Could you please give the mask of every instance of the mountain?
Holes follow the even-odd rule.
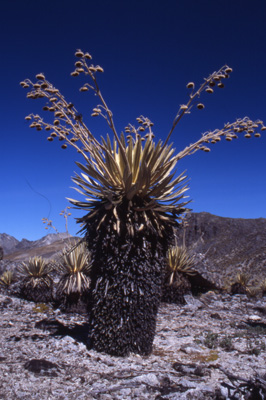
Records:
[[[2,247],[4,254],[9,254],[7,253],[12,252],[12,248],[13,250],[20,242],[15,238],[5,233],[1,233],[3,234],[0,234],[0,247]]]
[[[72,236],[67,233],[51,234],[47,235],[38,240],[34,241],[30,241],[26,239],[22,239],[21,241],[18,240],[12,236],[11,236],[4,233],[0,235],[0,247],[2,247],[5,256],[6,255],[19,251],[46,246],[48,246],[57,241],[66,239]]]
[[[205,212],[188,214],[185,219],[183,226],[177,233],[178,244],[182,244],[184,239],[186,245],[195,256],[197,261],[197,268],[203,270],[207,268],[209,273],[213,273],[217,279],[235,276],[238,271],[241,271],[250,274],[251,281],[258,281],[263,278],[266,279],[266,218],[251,219],[229,218],[216,216]]]
[[[184,240],[187,247],[195,256],[195,267],[202,275],[218,284],[223,284],[227,279],[235,277],[237,272],[241,271],[250,275],[250,283],[257,283],[263,279],[266,279],[266,218],[253,219],[227,218],[214,215],[205,212],[188,214],[177,232],[177,241],[180,246]],[[76,243],[79,238],[71,237],[65,233],[55,234],[49,234],[36,241],[31,241],[24,239],[20,242],[15,238],[4,233],[0,235],[0,245],[4,250],[4,258],[0,263],[23,261],[36,255],[46,258],[52,258],[61,251],[67,245]]]

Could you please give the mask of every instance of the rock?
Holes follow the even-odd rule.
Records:
[[[51,376],[51,370],[56,369],[56,370],[59,368],[57,364],[51,362],[44,359],[31,359],[24,364],[24,368],[31,372],[40,374],[41,373],[44,375]],[[53,376],[57,376],[57,375],[55,371],[53,371]]]
[[[222,294],[209,294],[211,300],[208,305],[190,295],[186,295],[186,306],[162,303],[158,315],[156,333],[152,354],[148,357],[143,357],[132,354],[125,358],[98,353],[89,347],[86,342],[89,334],[88,317],[84,314],[64,313],[60,310],[54,310],[49,303],[47,308],[38,308],[35,303],[23,300],[11,295],[0,294],[0,309],[1,315],[0,334],[1,338],[0,369],[1,382],[0,397],[6,399],[19,398],[25,400],[67,399],[92,400],[96,399],[123,400],[139,399],[144,400],[213,400],[224,399],[221,393],[225,392],[225,384],[230,384],[230,373],[243,379],[234,381],[235,386],[234,390],[238,390],[237,385],[250,381],[250,387],[244,387],[247,393],[256,388],[263,389],[266,374],[265,355],[265,328],[247,325],[248,317],[257,316],[256,307],[264,307],[266,302],[253,300],[244,295],[229,296]],[[265,315],[259,314],[261,321],[255,321],[260,324],[265,321]],[[231,340],[230,352],[224,345]],[[222,319],[212,318],[213,314],[219,315]],[[211,337],[215,338],[209,348]]]

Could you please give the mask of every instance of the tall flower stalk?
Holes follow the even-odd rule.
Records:
[[[81,92],[91,91],[98,97],[99,103],[92,110],[92,117],[100,117],[104,118],[112,134],[98,140],[84,123],[82,116],[77,110],[45,77],[42,73],[36,75],[36,83],[28,79],[20,83],[22,87],[30,89],[26,97],[34,99],[44,98],[46,103],[42,110],[52,114],[52,121],[48,122],[38,115],[31,114],[25,118],[30,121],[30,127],[47,131],[47,141],[60,140],[62,149],[72,146],[83,156],[84,164],[76,162],[82,172],[73,178],[77,191],[86,197],[83,201],[69,199],[72,204],[86,213],[77,222],[82,224],[86,243],[91,255],[91,300],[90,333],[92,345],[96,350],[122,356],[132,352],[143,354],[150,354],[155,333],[156,319],[165,271],[165,262],[167,250],[174,240],[174,229],[178,226],[179,216],[187,211],[187,200],[184,192],[188,189],[184,173],[177,175],[175,169],[179,160],[200,150],[210,152],[209,144],[219,142],[223,137],[229,142],[241,133],[248,138],[253,134],[257,138],[265,128],[262,121],[252,121],[247,117],[225,124],[222,128],[204,133],[200,139],[177,154],[169,143],[174,130],[184,115],[189,114],[194,106],[202,110],[205,105],[198,100],[203,92],[212,93],[215,87],[222,88],[232,69],[226,65],[213,73],[196,89],[193,82],[188,82],[189,96],[187,103],[181,105],[174,120],[166,140],[155,142],[152,122],[144,116],[137,117],[138,126],[129,124],[121,135],[117,133],[112,113],[107,104],[98,85],[98,74],[103,72],[103,67],[91,64],[91,55],[78,50],[75,54],[77,58],[72,76],[85,75],[89,80],[80,88]]]

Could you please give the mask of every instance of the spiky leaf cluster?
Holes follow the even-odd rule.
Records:
[[[46,260],[41,257],[35,256],[37,257],[30,258],[28,262],[23,262],[18,268],[18,275],[21,279],[20,286],[20,296],[25,299],[32,301],[39,302],[50,302],[53,298],[53,281],[50,275],[53,269],[51,265]]]
[[[176,245],[169,248],[167,256],[167,267],[168,265],[167,274],[167,281],[169,285],[174,285],[179,279],[180,274],[190,276],[196,275],[195,266],[195,261],[194,256],[190,254],[185,246],[180,246]]]
[[[183,173],[174,179],[174,174],[173,170],[177,161],[172,157],[174,150],[169,146],[164,147],[161,141],[156,145],[149,137],[143,140],[139,135],[134,139],[129,135],[127,145],[123,134],[121,134],[120,140],[125,150],[124,155],[114,139],[112,144],[108,134],[106,142],[102,137],[102,149],[94,148],[92,152],[92,160],[85,165],[77,164],[84,173],[77,175],[73,180],[80,189],[75,189],[86,197],[86,202],[69,199],[74,205],[89,212],[88,218],[92,218],[95,212],[99,211],[96,204],[101,199],[101,208],[108,210],[112,209],[116,220],[116,230],[119,235],[121,222],[118,209],[126,199],[128,206],[134,210],[143,214],[147,223],[149,223],[147,212],[151,210],[163,222],[171,219],[166,213],[177,214],[185,210],[186,202],[182,201],[187,187],[183,184],[186,177]],[[106,212],[98,226],[106,219]],[[139,230],[143,229],[143,224],[139,226]],[[160,224],[158,223],[158,231],[160,231]]]
[[[91,267],[90,256],[86,248],[84,242],[70,251],[65,252],[62,257],[61,262],[59,262],[58,268],[62,275],[58,283],[57,288],[57,293],[60,294],[69,295],[73,293],[79,293],[81,294],[88,291],[90,284],[90,280],[89,276]]]
[[[35,256],[37,257],[30,258],[28,262],[23,262],[18,268],[18,272],[19,276],[23,279],[23,281],[31,284],[33,288],[37,286],[40,282],[48,287],[50,287],[52,283],[52,278],[51,280],[50,274],[54,268],[50,265],[47,261],[41,257]]]
[[[0,278],[0,284],[6,287],[9,287],[13,281],[14,279],[13,272],[9,270],[7,271],[5,271]]]

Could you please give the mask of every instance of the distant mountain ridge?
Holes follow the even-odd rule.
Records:
[[[36,241],[31,241],[23,238],[21,241],[18,240],[14,237],[5,233],[0,233],[0,246],[3,250],[5,255],[11,254],[22,250],[26,250],[39,247],[48,246],[57,241],[66,239],[72,237],[69,233],[63,232],[65,233],[58,233],[49,234]]]
[[[206,212],[188,214],[185,219],[186,227],[181,226],[177,233],[178,244],[181,245],[184,239],[187,247],[195,256],[195,268],[204,276],[219,284],[229,277],[234,278],[238,271],[249,273],[252,281],[260,281],[266,278],[266,218],[250,219],[220,217]],[[3,268],[8,263],[24,261],[36,255],[49,259],[56,257],[67,245],[76,243],[80,238],[72,237],[65,233],[55,234],[49,234],[36,241],[30,241],[26,239],[19,241],[15,238],[4,233],[0,235],[0,245],[4,250],[4,257],[0,264]]]
[[[202,271],[207,269],[209,274],[214,273],[217,279],[221,276],[235,276],[238,270],[250,274],[251,281],[255,281],[261,279],[266,279],[266,218],[250,219],[219,217],[206,212],[188,214],[185,219],[186,226],[184,230],[180,229],[177,234],[178,240],[178,244],[182,244],[184,238],[186,245],[195,256],[197,261],[197,269]]]

